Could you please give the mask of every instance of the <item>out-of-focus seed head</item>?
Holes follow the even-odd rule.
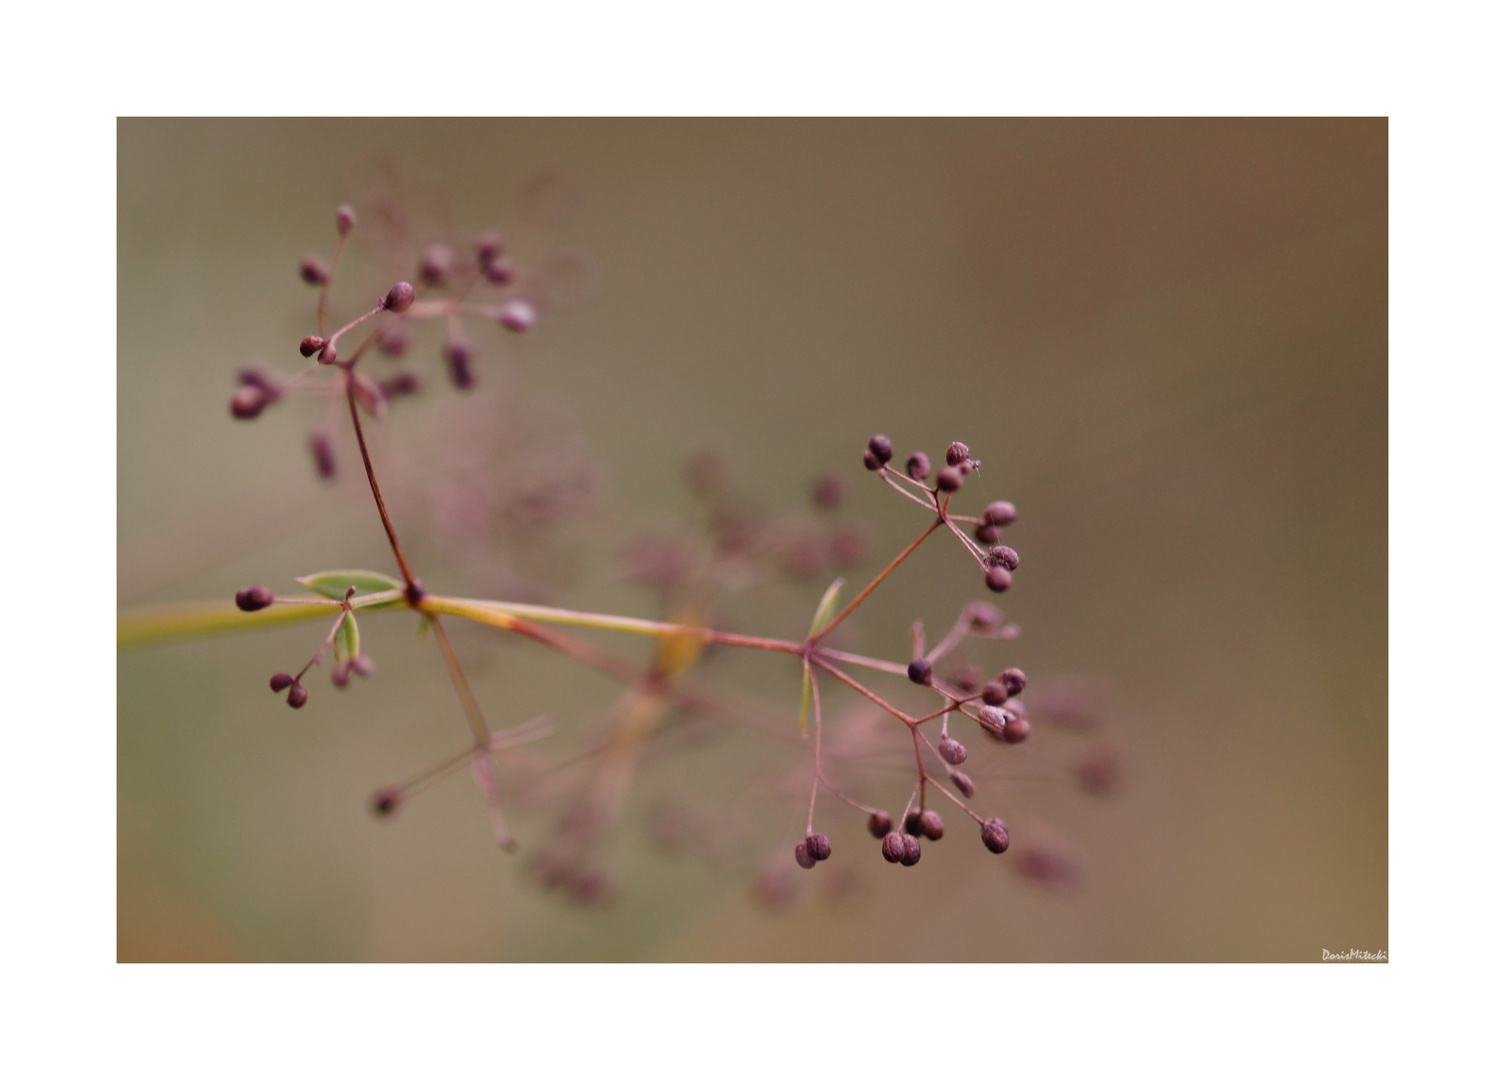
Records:
[[[1117,757],[1108,750],[1089,751],[1072,765],[1072,772],[1079,786],[1086,794],[1100,796],[1112,794],[1119,788],[1122,778],[1120,765]]]
[[[374,671],[375,664],[370,655],[364,653],[352,660],[352,669],[354,673],[362,677],[369,677]]]
[[[875,838],[882,838],[892,833],[893,825],[891,815],[885,811],[880,810],[871,815],[868,822],[868,829]]]
[[[247,420],[254,419],[260,415],[270,400],[268,396],[260,387],[252,385],[242,385],[232,396],[230,407],[231,414],[235,419]]]
[[[1010,697],[1015,697],[1023,692],[1027,684],[1027,678],[1021,668],[1011,667],[1001,673],[998,681],[1003,684]]]
[[[938,841],[943,838],[945,830],[943,819],[937,811],[926,809],[920,816],[919,822],[920,828],[924,836],[933,841]]]
[[[449,245],[441,242],[436,242],[429,245],[424,251],[418,267],[418,276],[423,283],[430,287],[436,287],[444,283],[454,263],[454,251]]]
[[[943,736],[937,745],[937,750],[940,756],[951,765],[961,765],[967,758],[967,749],[963,744],[949,736]]]
[[[273,692],[279,693],[293,684],[293,678],[289,673],[280,672],[273,675],[270,680],[270,686]]]
[[[252,612],[263,609],[271,605],[274,599],[272,590],[264,586],[255,586],[238,591],[235,596],[235,601],[238,608],[245,612]]]
[[[922,831],[921,820],[921,812],[917,809],[911,809],[905,815],[903,822],[903,832],[911,836],[916,836],[920,835]]]
[[[996,544],[1000,538],[999,532],[996,526],[985,524],[981,524],[975,530],[976,539],[981,543],[988,544]]]
[[[1012,524],[1017,519],[1017,513],[1013,503],[1005,501],[998,501],[988,505],[983,515],[986,523],[996,526],[1006,526]]]
[[[846,568],[860,562],[867,556],[868,546],[862,531],[855,527],[845,527],[835,531],[830,538],[831,558],[837,567]]]
[[[505,240],[501,232],[496,230],[486,230],[477,239],[477,254],[479,265],[484,266],[492,262],[501,254],[505,246]]]
[[[324,432],[315,432],[310,436],[309,445],[310,451],[314,459],[316,470],[321,478],[330,479],[334,477],[336,470],[335,458],[331,441]]]
[[[389,816],[397,809],[402,800],[402,790],[396,785],[388,785],[374,793],[371,804],[373,812],[378,816],[384,817]]]
[[[949,776],[953,783],[965,798],[972,798],[975,794],[975,785],[969,776],[959,770],[950,770]]]
[[[980,682],[980,674],[977,669],[969,664],[962,664],[953,671],[950,680],[953,684],[964,692],[969,694],[975,692]]]
[[[516,277],[515,265],[508,258],[498,257],[491,261],[484,263],[482,267],[482,274],[489,283],[499,286],[504,286],[511,283]]]
[[[814,833],[806,838],[805,842],[812,857],[817,861],[823,861],[829,858],[832,852],[832,847],[828,837],[824,834]]]
[[[520,299],[512,299],[502,305],[499,321],[504,328],[515,333],[524,333],[532,329],[538,319],[535,307],[530,302]]]
[[[885,835],[881,847],[882,855],[889,863],[900,863],[904,857],[907,849],[904,836],[899,833],[891,832]]]
[[[406,321],[400,320],[386,323],[377,332],[376,344],[379,350],[387,356],[398,357],[405,353],[411,341],[411,331]],[[390,303],[390,295],[383,303]]]
[[[907,673],[910,681],[920,685],[929,685],[932,681],[933,675],[931,663],[921,656],[910,662]]]
[[[845,486],[839,477],[827,474],[817,479],[812,489],[812,502],[816,509],[825,512],[833,512],[841,506],[845,497]]]
[[[1009,570],[1001,565],[990,567],[985,574],[985,581],[987,588],[1000,594],[1010,588],[1012,583],[1012,576]]]
[[[472,351],[465,342],[451,342],[446,345],[444,353],[451,383],[459,390],[468,390],[476,384],[472,363]]]
[[[931,469],[931,461],[925,453],[918,451],[910,455],[906,463],[906,471],[910,478],[917,481],[922,481],[930,475]]]
[[[937,474],[936,483],[939,490],[948,493],[953,493],[961,488],[963,481],[963,475],[957,467],[947,466]]]
[[[802,840],[795,846],[795,859],[799,866],[806,869],[812,869],[818,862],[810,850],[808,839]]]
[[[872,437],[869,442],[868,449],[878,460],[880,464],[886,464],[892,459],[893,451],[891,440],[885,435],[878,434]]]
[[[903,856],[900,861],[901,865],[908,867],[916,865],[921,859],[921,847],[917,838],[913,836],[903,836],[901,838],[904,848]]]
[[[725,490],[728,480],[728,468],[721,454],[711,448],[705,448],[696,452],[687,460],[685,468],[685,479],[692,493],[702,499],[715,499]]]
[[[336,211],[336,223],[338,232],[341,237],[346,236],[357,221],[355,209],[350,204],[341,204]]]
[[[331,680],[334,686],[341,689],[346,688],[350,681],[352,668],[350,662],[344,662],[336,665],[331,672]]]
[[[322,259],[314,254],[304,258],[300,266],[299,272],[304,282],[310,285],[320,286],[327,282],[329,278],[328,267]]]
[[[981,831],[982,841],[989,851],[1000,854],[1006,851],[1009,845],[1009,831],[1002,819],[995,817],[990,817],[982,824]]]
[[[242,368],[238,374],[238,381],[243,386],[253,386],[262,391],[267,397],[269,402],[274,401],[281,395],[281,388],[273,377],[260,369],[254,368]]]
[[[1006,689],[1000,682],[993,682],[988,684],[983,688],[982,697],[985,703],[990,706],[1001,706],[1008,700],[1008,694]]]
[[[420,381],[416,375],[410,372],[401,372],[389,378],[381,381],[377,384],[382,396],[389,400],[417,393],[420,388]]]
[[[1011,572],[1017,569],[1019,562],[1019,555],[1013,548],[1003,545],[992,547],[987,556],[989,564],[1002,566]]]
[[[968,604],[967,609],[972,628],[986,630],[995,629],[1001,625],[1003,620],[1002,614],[994,605],[981,601],[974,601]]]
[[[864,451],[863,458],[863,462],[866,469],[876,472],[882,468],[883,462],[869,449]]]
[[[308,698],[308,691],[301,683],[294,681],[288,689],[287,704],[291,707],[296,709],[303,707]]]
[[[322,349],[325,343],[325,339],[318,335],[308,335],[300,342],[299,349],[301,355],[306,358],[312,357]]]
[[[1010,714],[1000,707],[992,705],[984,705],[978,709],[979,721],[986,729],[996,735],[1002,735],[1004,727],[1010,718]]]
[[[413,285],[406,281],[399,281],[393,285],[384,298],[382,304],[386,311],[393,313],[402,313],[410,307],[414,301],[416,293]]]
[[[1005,742],[1011,745],[1021,743],[1028,737],[1031,731],[1031,725],[1027,719],[1019,718],[1009,720],[1003,727],[1002,735]]]
[[[946,452],[946,461],[949,466],[959,466],[970,460],[970,450],[966,444],[959,442],[952,442]]]

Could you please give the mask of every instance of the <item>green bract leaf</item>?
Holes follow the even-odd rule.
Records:
[[[343,600],[350,586],[356,587],[357,594],[382,592],[403,587],[402,583],[388,576],[370,571],[350,570],[338,570],[324,572],[297,578],[298,583],[319,594],[335,600]]]
[[[844,584],[844,579],[838,578],[828,587],[817,608],[808,636],[813,638],[834,615],[838,596]]]
[[[358,627],[353,612],[347,612],[341,627],[340,635],[347,655],[347,659],[353,660],[360,656],[360,640]]]

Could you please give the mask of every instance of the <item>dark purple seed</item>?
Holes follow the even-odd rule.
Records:
[[[1000,535],[996,526],[986,524],[978,526],[975,531],[976,538],[980,543],[989,544],[995,544],[999,540]]]
[[[415,291],[413,285],[405,281],[398,281],[389,291],[383,301],[382,305],[388,312],[399,313],[406,311],[412,304],[415,298]]]
[[[452,342],[445,347],[445,356],[451,382],[459,390],[470,390],[475,384],[475,378],[472,366],[472,352],[464,343]]]
[[[902,840],[904,848],[904,854],[900,861],[902,865],[908,867],[916,865],[921,859],[921,847],[918,839],[912,836],[902,836]]]
[[[883,856],[889,863],[899,863],[904,857],[907,849],[906,838],[902,834],[891,832],[884,837],[881,848]]]
[[[931,469],[931,464],[927,455],[922,452],[914,452],[908,459],[906,466],[906,472],[913,480],[922,481],[929,476]]]
[[[389,785],[378,790],[372,797],[372,810],[376,815],[385,817],[391,815],[398,807],[402,799],[402,790],[396,785]]]
[[[938,841],[943,838],[945,829],[942,817],[935,810],[926,810],[920,815],[919,825],[924,836],[933,841]]]
[[[489,230],[481,234],[477,239],[477,254],[479,262],[483,267],[496,259],[504,249],[505,243],[503,235],[498,230]]]
[[[988,683],[983,689],[982,696],[985,703],[990,706],[1001,706],[1008,700],[1008,694],[1006,688],[999,682]]]
[[[1003,670],[998,680],[1004,687],[1010,697],[1015,697],[1022,693],[1026,687],[1027,681],[1025,673],[1016,666]]]
[[[882,463],[878,457],[870,450],[865,450],[863,456],[863,462],[865,467],[870,471],[877,471],[882,468]]]
[[[1005,501],[999,501],[989,504],[984,513],[984,520],[989,524],[996,526],[1006,526],[1013,523],[1017,516],[1016,509],[1012,503]]]
[[[1009,571],[1003,566],[995,566],[988,569],[985,576],[985,582],[988,589],[995,592],[1001,593],[1009,589],[1012,583],[1012,577]]]
[[[309,445],[319,476],[325,479],[330,479],[335,475],[336,467],[332,444],[328,436],[321,432],[316,432],[310,437]]]
[[[982,841],[989,851],[1000,854],[1007,850],[1009,843],[1009,831],[1005,823],[997,817],[991,817],[984,822],[981,828]]]
[[[829,858],[832,851],[831,843],[825,834],[816,833],[807,837],[805,841],[809,852],[816,861],[823,861]]]
[[[1011,744],[1022,743],[1029,735],[1031,731],[1031,726],[1028,720],[1021,718],[1009,720],[1003,727],[1002,735],[1005,742]]]
[[[281,389],[273,378],[261,370],[254,368],[243,368],[238,374],[238,380],[242,386],[252,386],[262,391],[270,401],[277,399],[281,393]]]
[[[318,335],[309,335],[300,341],[299,350],[303,357],[308,358],[313,356],[322,349],[325,343],[325,339]]]
[[[287,704],[295,709],[303,707],[308,698],[308,690],[300,683],[295,681],[288,689]]]
[[[414,373],[402,372],[378,383],[379,388],[383,396],[388,400],[416,393],[420,387],[420,381]]]
[[[881,810],[873,813],[870,817],[868,824],[869,831],[876,838],[884,838],[892,832],[893,826],[891,815]]]
[[[952,442],[946,452],[946,461],[949,466],[960,466],[970,460],[970,451],[966,444],[959,442]]]
[[[946,735],[939,741],[937,748],[939,755],[947,762],[952,765],[959,765],[965,762],[968,756],[966,747],[958,741]]]
[[[327,266],[318,256],[310,255],[303,260],[300,266],[300,275],[305,282],[311,285],[322,285],[329,280],[329,272]]]
[[[235,596],[235,601],[239,609],[245,612],[252,612],[263,609],[271,605],[274,599],[273,593],[269,588],[262,586],[255,586],[238,591]]]
[[[808,839],[800,841],[796,846],[795,851],[795,857],[796,861],[802,868],[809,869],[814,867],[817,861],[809,848]]]
[[[272,676],[270,682],[270,686],[273,692],[280,692],[293,684],[293,678],[290,674],[279,672]]]
[[[1012,572],[1017,569],[1019,562],[1018,553],[1010,547],[1003,545],[992,547],[987,556],[990,565],[1000,565]]]
[[[903,821],[903,832],[912,836],[919,836],[922,830],[921,823],[921,812],[917,809],[911,809],[906,814]]]
[[[964,797],[971,798],[975,795],[975,785],[968,775],[958,770],[953,770],[948,774],[951,780]]]
[[[230,407],[231,416],[237,419],[246,420],[254,419],[260,415],[269,401],[268,395],[259,387],[252,385],[242,385],[232,396]]]
[[[927,685],[931,683],[933,675],[931,662],[922,657],[910,662],[907,671],[910,681],[920,685]]]
[[[963,477],[958,468],[948,466],[940,470],[937,476],[937,486],[940,491],[954,494],[962,485]]]
[[[892,459],[893,451],[891,440],[887,436],[879,434],[872,437],[869,442],[868,449],[878,460],[880,464],[885,464]]]

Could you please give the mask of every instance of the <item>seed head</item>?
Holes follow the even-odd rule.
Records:
[[[1007,690],[1001,682],[993,682],[983,687],[982,696],[985,703],[990,706],[1002,706],[1008,698]]]
[[[845,487],[839,477],[829,474],[819,478],[815,483],[812,490],[812,502],[817,510],[828,512],[838,510],[845,498]]]
[[[1000,854],[1006,851],[1009,845],[1009,831],[1002,819],[995,817],[990,817],[983,824],[981,828],[982,841],[989,851]]]
[[[966,444],[959,442],[952,442],[946,452],[946,461],[948,466],[959,466],[970,460],[970,451]]]
[[[975,794],[975,785],[968,775],[958,770],[950,770],[949,777],[958,790],[967,798],[972,798]]]
[[[469,390],[476,384],[472,364],[472,352],[465,342],[450,342],[445,349],[445,357],[451,382],[458,390]]]
[[[961,765],[967,758],[967,748],[958,741],[946,735],[938,742],[937,749],[940,756],[951,765]]]
[[[313,356],[322,349],[325,343],[325,339],[318,335],[309,335],[300,341],[299,350],[303,357],[308,358]]]
[[[813,868],[817,861],[809,849],[808,839],[802,840],[795,847],[795,860],[802,868],[809,869]]]
[[[263,609],[271,605],[274,599],[272,591],[264,586],[255,586],[238,591],[235,596],[235,601],[239,609],[246,612],[252,612]]]
[[[872,437],[869,442],[868,447],[869,451],[876,457],[880,464],[886,464],[892,459],[893,451],[891,440],[887,436],[879,434]]]
[[[230,407],[231,415],[237,419],[248,420],[257,418],[269,402],[269,397],[260,387],[253,385],[242,385],[232,396]]]
[[[916,865],[921,859],[921,846],[916,836],[901,836],[904,849],[903,856],[900,861],[902,865],[908,867]]]
[[[980,543],[991,544],[996,544],[1000,538],[999,532],[996,526],[986,524],[978,525],[975,531],[975,536]]]
[[[1119,787],[1121,780],[1121,768],[1117,757],[1109,751],[1092,751],[1080,758],[1073,764],[1072,771],[1078,784],[1085,793],[1098,796],[1111,794]]]
[[[1015,697],[1022,693],[1027,684],[1025,673],[1016,666],[1003,670],[998,680],[1004,687],[1010,697]]]
[[[921,812],[917,809],[911,809],[906,813],[903,823],[903,832],[911,836],[916,836],[920,835],[922,831],[921,822]]]
[[[924,836],[933,841],[938,841],[943,838],[945,829],[942,817],[937,811],[927,809],[919,815],[919,822],[920,829]]]
[[[892,833],[893,825],[891,815],[881,810],[873,813],[870,817],[868,824],[869,831],[876,838],[882,838]]]
[[[877,471],[882,467],[882,463],[878,457],[871,449],[864,450],[863,459],[864,466],[870,471]]]
[[[454,251],[447,244],[437,242],[430,245],[425,249],[418,268],[418,275],[423,283],[430,287],[436,287],[443,284],[454,262]]]
[[[334,477],[336,470],[335,458],[331,441],[324,432],[315,432],[310,437],[309,446],[315,462],[317,472],[321,478],[330,479]]]
[[[1011,572],[1017,569],[1019,562],[1018,553],[1009,546],[1000,545],[992,548],[989,552],[987,558],[990,565],[1002,566]]]
[[[336,665],[331,672],[331,680],[334,686],[338,688],[343,689],[347,687],[350,681],[351,673],[351,665],[348,661]]]
[[[488,230],[480,235],[477,239],[477,255],[479,263],[483,267],[492,262],[501,254],[505,246],[504,236],[498,230]]]
[[[374,793],[371,804],[373,812],[378,816],[389,816],[395,811],[402,801],[402,790],[396,785],[388,785]]]
[[[925,453],[916,451],[908,459],[906,465],[906,472],[913,480],[922,481],[930,475],[931,465],[929,458]]]
[[[505,329],[517,333],[524,333],[532,329],[537,320],[537,312],[532,304],[523,299],[512,299],[502,306],[499,322]]]
[[[301,683],[294,681],[288,689],[287,704],[294,709],[303,707],[308,698],[308,691]]]
[[[1012,745],[1024,742],[1031,732],[1031,726],[1028,720],[1021,717],[1017,717],[1009,720],[1003,727],[1002,734],[1004,741]]]
[[[830,857],[832,850],[831,844],[826,834],[814,833],[806,838],[805,842],[810,855],[817,861],[824,861]]]
[[[848,567],[862,561],[867,556],[867,543],[861,531],[854,527],[845,527],[834,532],[831,537],[831,558],[838,567]]]
[[[320,286],[327,282],[329,278],[328,267],[321,258],[315,255],[310,255],[305,258],[300,265],[300,276],[309,285]]]
[[[281,396],[281,389],[275,380],[265,372],[256,368],[242,368],[238,374],[238,381],[243,386],[252,386],[262,391],[271,402]]]
[[[387,293],[381,305],[389,312],[401,313],[407,310],[415,300],[415,290],[411,283],[404,281],[398,281]]]
[[[399,397],[414,394],[420,389],[420,381],[415,374],[408,372],[399,373],[377,384],[384,398],[389,400]]]
[[[1012,583],[1012,574],[1004,566],[998,565],[989,568],[985,575],[985,582],[988,589],[995,592],[1001,593],[1009,589]]]
[[[911,682],[921,685],[931,684],[933,676],[931,663],[922,657],[914,659],[908,666],[908,676]]]
[[[341,237],[346,236],[350,230],[356,223],[357,218],[354,208],[348,204],[341,204],[336,210],[336,223],[338,232]]]
[[[887,861],[891,863],[901,862],[907,852],[906,837],[899,833],[890,832],[884,837],[881,847],[882,854]]]
[[[937,474],[937,486],[939,490],[949,493],[956,492],[963,484],[963,475],[957,467],[947,466]]]
[[[979,721],[985,728],[995,735],[1001,736],[1004,728],[1012,715],[1000,707],[992,705],[984,705],[978,709]]]
[[[374,661],[369,654],[362,654],[352,661],[352,669],[354,673],[363,677],[369,677],[374,671]]]
[[[399,320],[387,323],[377,331],[376,345],[386,356],[397,357],[404,354],[411,340],[411,332],[406,321]],[[390,306],[391,294],[383,303]]]
[[[515,267],[509,259],[498,257],[491,261],[485,262],[482,266],[482,273],[488,282],[495,285],[503,286],[512,282],[516,276]]]
[[[1006,526],[1012,524],[1017,518],[1016,509],[1012,503],[1005,501],[998,501],[988,505],[984,513],[984,520],[989,524],[997,526]]]
[[[270,687],[273,692],[279,693],[293,684],[293,677],[287,673],[280,672],[273,675],[270,680]]]

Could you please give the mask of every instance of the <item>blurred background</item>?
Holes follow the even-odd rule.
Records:
[[[924,527],[924,514],[861,469],[867,437],[885,431],[901,456],[964,439],[985,467],[961,492],[964,509],[1010,498],[1021,567],[1000,605],[1022,635],[969,654],[984,671],[1023,666],[1038,736],[1020,748],[969,738],[979,811],[1009,820],[1015,848],[990,856],[953,807],[947,837],[909,871],[884,864],[861,816],[822,795],[816,816],[836,855],[806,874],[789,854],[805,825],[810,746],[797,740],[798,670],[778,656],[712,656],[691,678],[726,701],[731,720],[676,726],[648,752],[621,819],[591,857],[610,884],[604,901],[585,905],[544,889],[529,869],[620,689],[522,641],[448,621],[494,727],[548,713],[560,729],[506,775],[520,856],[498,854],[475,786],[461,774],[380,822],[367,809],[372,790],[464,747],[465,723],[438,652],[406,613],[361,620],[377,674],[339,693],[315,668],[308,707],[292,712],[265,690],[271,672],[299,668],[323,638],[318,624],[120,652],[118,671],[118,957],[136,960],[545,960],[1320,961],[1322,950],[1388,949],[1386,588],[1387,128],[1384,121],[123,121],[118,128],[118,594],[121,607],[228,596],[254,582],[291,594],[295,575],[344,566],[393,568],[347,433],[332,482],[316,476],[306,446],[323,406],[283,400],[252,424],[232,420],[226,407],[243,365],[294,372],[316,294],[297,278],[300,258],[333,248],[333,207],[353,198],[364,216],[333,293],[337,318],[356,314],[417,260],[377,226],[386,198],[424,240],[500,228],[550,306],[528,336],[475,325],[477,389],[462,397],[445,380],[440,337],[417,337],[405,364],[425,381],[371,436],[425,585],[656,618],[656,594],[624,578],[623,547],[704,519],[684,480],[691,454],[718,450],[738,506],[804,530],[814,478],[835,473],[848,491],[836,523],[860,531],[867,558],[844,572],[854,590]],[[915,618],[938,639],[967,600],[988,598],[975,564],[944,536],[933,538],[845,627],[844,647],[905,661]],[[826,704],[851,791],[897,814],[909,793],[904,747],[832,686]],[[741,632],[800,637],[834,569],[819,565],[727,596],[718,616]],[[1071,767],[1087,754],[1112,754],[1122,780],[1106,795],[1084,792]],[[593,636],[639,658],[646,643]]]

